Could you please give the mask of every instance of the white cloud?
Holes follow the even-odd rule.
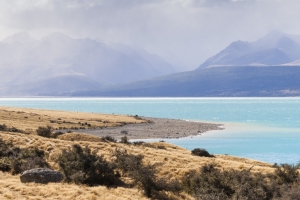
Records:
[[[75,37],[86,37],[99,38],[105,41],[111,41],[142,46],[151,51],[160,54],[173,63],[189,69],[195,68],[208,57],[216,53],[235,40],[254,40],[274,29],[296,34],[300,34],[300,27],[297,22],[300,17],[300,7],[299,0],[181,0],[75,0],[12,0],[0,2],[0,38],[15,31],[24,30],[35,36],[39,37],[53,31],[60,31]]]

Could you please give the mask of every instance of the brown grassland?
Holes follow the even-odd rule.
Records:
[[[144,154],[144,163],[158,164],[158,176],[180,178],[188,171],[192,169],[197,169],[206,164],[212,163],[221,169],[235,169],[239,170],[252,168],[251,172],[260,172],[264,173],[273,172],[274,170],[270,164],[253,160],[224,155],[217,155],[212,158],[193,156],[189,150],[163,142],[151,143],[151,145],[146,145],[136,146],[119,143],[103,142],[98,137],[86,134],[70,133],[59,136],[57,139],[41,137],[35,134],[35,130],[40,126],[45,126],[49,125],[57,129],[60,127],[97,128],[107,126],[118,126],[127,123],[146,123],[146,121],[129,116],[111,115],[87,113],[42,110],[4,107],[0,107],[0,124],[5,124],[9,127],[15,127],[29,133],[28,134],[12,132],[0,132],[0,137],[5,141],[10,141],[15,145],[21,147],[37,147],[47,152],[47,161],[51,164],[53,169],[59,169],[53,161],[63,148],[70,147],[75,143],[83,146],[87,146],[93,150],[97,150],[99,154],[104,156],[107,160],[111,159],[111,154],[116,148],[123,149],[132,154]],[[109,188],[102,186],[88,187],[88,186],[63,183],[36,184],[34,183],[21,183],[18,175],[14,176],[8,173],[0,172],[0,199],[148,199],[136,188],[131,188],[119,187]],[[176,199],[193,199],[192,197],[183,193]],[[125,182],[131,180],[122,180]]]

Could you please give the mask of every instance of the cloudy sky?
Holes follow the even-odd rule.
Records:
[[[300,34],[300,11],[300,0],[2,0],[0,4],[0,40],[16,32],[26,31],[31,35],[38,39],[47,34],[56,31],[62,32],[76,38],[96,38],[106,42],[122,43],[142,47],[149,51],[160,55],[180,70],[193,70],[208,58],[223,49],[233,41],[240,40],[254,41],[273,30],[280,30],[292,34]]]

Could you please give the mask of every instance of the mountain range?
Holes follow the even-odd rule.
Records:
[[[0,90],[1,94],[14,95],[37,95],[43,93],[58,93],[77,90],[95,89],[107,84],[118,84],[174,73],[175,71],[171,65],[158,55],[152,54],[142,49],[135,48],[121,44],[110,46],[92,39],[74,39],[61,33],[53,33],[44,37],[39,40],[34,39],[27,32],[21,32],[8,37],[0,42],[0,67],[1,71]]]
[[[121,44],[107,44],[91,39],[75,39],[60,33],[53,33],[39,40],[35,40],[26,33],[20,33],[9,37],[0,42],[0,65],[2,76],[0,83],[0,95],[25,95],[78,96],[147,96],[164,97],[169,96],[174,97],[189,96],[193,97],[210,96],[300,96],[300,36],[287,34],[277,31],[273,31],[254,42],[240,41],[235,41],[214,56],[208,59],[193,71],[176,73],[170,64],[158,55],[148,53],[143,49]]]
[[[196,69],[199,69],[197,70],[209,67],[220,66],[255,66],[288,65],[293,65],[292,63],[296,61],[300,63],[300,44],[297,40],[297,37],[293,36],[277,31],[273,31],[268,34],[262,38],[254,42],[238,41],[233,42],[227,47],[223,50],[214,56],[208,59]]]

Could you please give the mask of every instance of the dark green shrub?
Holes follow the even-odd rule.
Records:
[[[191,151],[192,154],[197,156],[204,157],[214,157],[214,156],[208,153],[209,152],[204,149],[199,148],[195,148],[195,149]]]
[[[279,184],[289,184],[295,182],[299,179],[299,175],[298,168],[299,170],[299,165],[281,164],[280,166],[276,165],[273,165],[276,167],[275,171],[275,175],[277,178],[279,182]]]
[[[105,142],[117,142],[117,141],[114,137],[110,136],[107,135],[107,136],[101,138],[102,141]]]
[[[143,191],[145,195],[145,196],[149,197],[149,198],[154,196],[157,195],[158,191],[160,191],[163,189],[158,186],[155,174],[156,170],[154,166],[147,164],[149,165],[139,167],[137,170],[131,172],[131,175],[134,180],[135,185],[137,185],[139,189]]]
[[[113,153],[113,157],[115,158],[114,162],[117,169],[120,169],[123,173],[128,175],[134,180],[134,184],[141,190],[142,190],[147,197],[152,197],[156,199],[165,199],[164,195],[163,191],[167,191],[175,193],[180,191],[181,189],[179,182],[176,180],[171,180],[163,178],[159,178],[155,175],[157,171],[155,165],[149,165],[151,164],[142,165],[143,155],[137,155],[129,154],[124,149],[124,151],[116,149]]]
[[[185,191],[193,196],[197,199],[239,199],[258,200],[256,199],[265,200],[272,199],[273,195],[277,188],[271,186],[272,181],[265,175],[259,173],[253,174],[248,170],[239,171],[237,170],[224,170],[222,171],[218,169],[213,165],[205,165],[198,171],[193,170],[189,172],[183,177],[182,184]]]
[[[15,132],[23,133],[25,132],[21,130],[14,127],[9,128],[9,126],[8,128],[5,124],[1,124],[3,125],[0,125],[0,131]]]
[[[59,136],[65,134],[63,132],[59,131],[55,132],[54,131],[51,135],[52,138],[57,138]]]
[[[120,143],[129,144],[130,144],[129,139],[128,140],[127,136],[122,136],[124,137],[121,137]]]
[[[281,189],[280,187],[281,193],[280,197],[275,197],[274,200],[296,200],[300,199],[300,185],[296,184],[297,185],[293,185],[292,187],[284,185]]]
[[[142,145],[146,142],[140,141],[131,142],[134,144],[132,145],[138,146]]]
[[[44,151],[33,147],[27,148],[22,149],[18,147],[12,147],[14,146],[10,143],[6,143],[2,140],[0,140],[0,169],[1,171],[10,172],[14,175],[14,174],[18,174],[26,170],[36,168],[42,168],[46,167],[49,168],[49,164],[45,161],[44,157],[45,157]]]
[[[44,137],[50,138],[52,133],[52,128],[51,126],[43,127],[39,126],[37,130],[36,129],[37,135]]]
[[[1,125],[0,123],[0,131],[6,131],[7,130],[7,126],[4,124]]]
[[[131,172],[138,169],[142,166],[142,161],[144,157],[144,156],[140,154],[138,155],[128,154],[127,151],[124,150],[124,151],[117,149],[113,152],[114,162],[117,168],[121,170],[124,173]]]
[[[56,160],[58,163],[61,171],[64,173],[66,182],[73,182],[77,184],[98,185],[98,184],[105,185],[110,185],[114,183],[116,179],[112,165],[105,160],[102,156],[98,156],[96,152],[91,150],[87,147],[83,148],[80,145],[74,144],[71,149],[67,150],[63,150]]]

